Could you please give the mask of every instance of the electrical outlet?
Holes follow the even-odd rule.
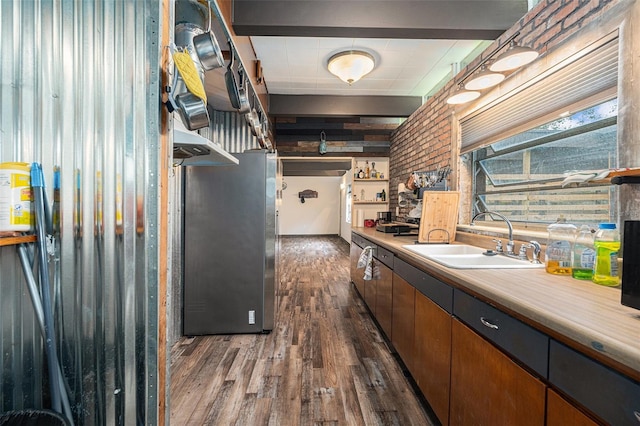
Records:
[[[255,324],[255,310],[249,310],[248,312],[248,316],[249,324],[251,325]]]

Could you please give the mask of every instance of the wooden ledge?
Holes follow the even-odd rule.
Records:
[[[25,243],[35,242],[37,239],[36,235],[28,235],[26,236],[0,236],[0,246],[4,246],[15,245]]]

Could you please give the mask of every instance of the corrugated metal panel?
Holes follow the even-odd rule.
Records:
[[[241,153],[249,149],[259,149],[261,148],[256,137],[252,134],[248,125],[243,116],[235,112],[218,111],[214,111],[211,121],[211,126],[209,130],[211,134],[210,140],[220,143],[223,148],[230,153]]]
[[[62,368],[68,384],[76,424],[156,424],[157,415],[156,350],[157,327],[158,201],[159,101],[159,56],[160,2],[154,0],[88,1],[0,1],[0,162],[13,161],[42,162],[49,199],[53,200],[53,169],[60,169],[58,248],[49,265],[56,289],[54,307]],[[0,350],[4,359],[0,375],[0,411],[43,406],[47,392],[44,381],[42,341],[14,247],[0,247]]]

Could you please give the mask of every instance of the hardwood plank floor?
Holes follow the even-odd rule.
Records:
[[[181,339],[171,350],[171,425],[431,425],[429,417],[407,378],[391,353],[349,278],[349,245],[339,237],[282,237],[280,260],[280,280],[277,296],[276,324],[271,334],[201,336]]]

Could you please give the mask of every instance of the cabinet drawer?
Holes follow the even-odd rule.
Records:
[[[454,315],[459,318],[480,334],[532,369],[542,377],[546,378],[548,371],[548,358],[549,338],[544,334],[489,305],[457,289],[454,292]]]
[[[358,234],[352,233],[352,242],[356,243],[359,247],[363,248],[367,246],[371,246],[373,249],[373,253],[375,257],[377,250],[377,246]]]
[[[449,313],[452,313],[453,303],[453,288],[445,284],[423,271],[395,257],[393,268],[395,272],[419,291]]]
[[[549,381],[609,424],[640,424],[640,384],[552,339],[550,343],[549,366]]]
[[[362,237],[355,233],[352,233],[352,242],[361,247],[361,248],[365,246],[364,241],[367,241],[362,238]]]
[[[390,251],[378,246],[376,251],[374,251],[374,254],[376,258],[377,259],[388,267],[393,269],[394,257],[393,253]]]

